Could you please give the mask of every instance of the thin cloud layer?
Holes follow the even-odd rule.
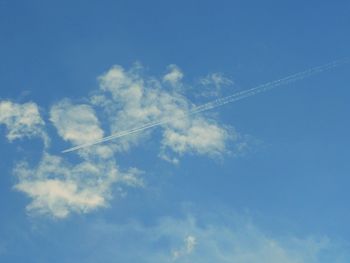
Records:
[[[334,243],[327,237],[296,237],[292,235],[278,236],[271,233],[267,234],[258,227],[245,218],[239,218],[233,215],[206,217],[202,215],[198,217],[176,218],[167,217],[161,218],[157,223],[145,225],[139,222],[135,222],[124,224],[118,224],[102,222],[98,222],[83,231],[88,242],[81,244],[82,248],[87,251],[93,251],[95,247],[99,246],[99,253],[84,253],[83,262],[95,262],[102,259],[105,263],[116,261],[136,263],[170,262],[185,263],[195,262],[210,263],[214,262],[223,263],[328,263],[331,258],[332,262],[345,263],[348,256],[346,248],[342,245]]]
[[[172,257],[174,261],[175,261],[182,257],[185,257],[191,254],[195,248],[197,244],[197,242],[196,237],[192,236],[193,235],[189,235],[184,238],[184,243],[182,247],[173,251],[172,253]]]

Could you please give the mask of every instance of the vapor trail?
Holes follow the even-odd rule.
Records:
[[[92,142],[87,143],[70,148],[61,152],[65,153],[74,151],[91,146],[129,135],[131,134],[140,132],[147,129],[168,123],[172,121],[196,114],[222,106],[228,103],[231,103],[249,97],[254,96],[260,93],[297,81],[336,67],[349,62],[349,59],[342,59],[344,60],[339,60],[320,66],[309,69],[286,77],[281,79],[269,82],[247,90],[235,93],[231,95],[211,101],[209,102],[193,108],[183,115],[183,116],[175,118],[165,118],[161,120],[147,123],[141,126],[136,127],[131,129],[119,132]]]

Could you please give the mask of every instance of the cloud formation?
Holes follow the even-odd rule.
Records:
[[[165,156],[164,151],[182,155],[186,153],[208,154],[206,155],[223,154],[226,150],[226,145],[229,139],[235,138],[234,134],[230,134],[233,130],[219,124],[212,120],[199,116],[190,116],[186,114],[195,105],[190,102],[178,91],[182,85],[178,81],[183,77],[178,68],[173,65],[169,68],[170,72],[163,76],[163,82],[171,82],[172,86],[170,89],[163,86],[161,81],[151,77],[145,77],[142,73],[142,69],[139,65],[132,67],[129,71],[125,71],[121,66],[114,66],[107,72],[100,77],[100,91],[95,94],[92,98],[92,103],[103,108],[109,120],[111,133],[127,130],[131,128],[138,127],[151,122],[169,119],[173,119],[173,121],[162,124],[162,152],[161,156]],[[117,143],[120,149],[129,149],[130,145],[135,144],[141,138],[148,135],[149,131],[139,134],[120,138]]]
[[[168,71],[163,77],[163,81],[166,82],[170,83],[171,85],[175,87],[178,86],[184,75],[183,74],[181,70],[175,65],[169,65],[168,67]]]
[[[125,130],[151,122],[171,118],[176,120],[161,125],[157,137],[161,136],[159,140],[159,158],[177,164],[180,157],[189,154],[195,154],[211,156],[219,156],[227,152],[227,143],[238,139],[237,133],[230,127],[221,125],[215,120],[202,115],[190,116],[185,113],[196,106],[184,97],[182,80],[183,74],[177,66],[170,65],[165,75],[158,78],[147,75],[138,63],[128,70],[118,65],[112,67],[98,78],[99,87],[87,98],[83,98],[84,103],[74,103],[70,98],[65,98],[51,106],[49,113],[49,119],[62,140],[74,146],[99,140],[106,134]],[[27,208],[28,213],[44,214],[63,219],[72,213],[86,213],[108,205],[116,189],[124,195],[125,191],[121,187],[144,187],[143,172],[134,167],[119,168],[115,156],[129,150],[151,137],[152,130],[124,137],[114,141],[85,148],[74,153],[75,157],[71,159],[70,155],[56,156],[46,146],[42,151],[42,157],[37,165],[23,161],[17,163],[14,173],[19,180],[13,188],[26,194],[31,200]],[[17,104],[10,101],[0,102],[0,122],[6,125],[8,132],[7,136],[10,141],[18,138],[40,136],[48,146],[49,139],[45,131],[45,123],[39,112],[39,107],[34,103]]]
[[[50,119],[56,128],[59,135],[65,140],[70,142],[75,145],[80,144],[99,139],[103,137],[103,131],[100,127],[99,122],[92,107],[86,104],[74,105],[70,102],[67,99],[56,104],[51,108],[50,113]]]
[[[9,141],[12,141],[16,139],[21,139],[25,137],[31,138],[34,137],[39,137],[43,138],[46,144],[48,143],[48,138],[44,130],[44,122],[40,115],[39,108],[36,103],[30,102],[22,104],[15,103],[7,100],[8,101],[0,101],[0,123],[6,126],[7,130],[7,134],[6,136]]]

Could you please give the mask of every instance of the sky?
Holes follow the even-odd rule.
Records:
[[[1,0],[0,8],[0,262],[51,262],[55,263],[92,262],[146,263],[150,262],[287,263],[344,263],[350,261],[349,193],[350,145],[349,64],[345,64],[253,96],[193,115],[187,113],[202,104],[350,56],[350,2],[345,0],[333,1],[224,1],[161,0],[39,1]],[[95,141],[112,134],[160,121],[166,119],[171,121],[143,131],[72,152],[61,153],[66,149]]]

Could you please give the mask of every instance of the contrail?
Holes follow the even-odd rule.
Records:
[[[113,134],[95,141],[76,146],[62,151],[64,153],[75,151],[84,148],[98,144],[122,137],[161,125],[168,123],[172,121],[213,109],[224,105],[230,103],[247,98],[272,89],[297,81],[336,67],[349,62],[349,59],[343,59],[341,60],[337,60],[324,65],[312,68],[277,80],[266,83],[253,88],[235,93],[228,96],[217,99],[193,108],[180,117],[174,118],[168,118],[162,119],[158,121],[150,122],[140,126]]]

